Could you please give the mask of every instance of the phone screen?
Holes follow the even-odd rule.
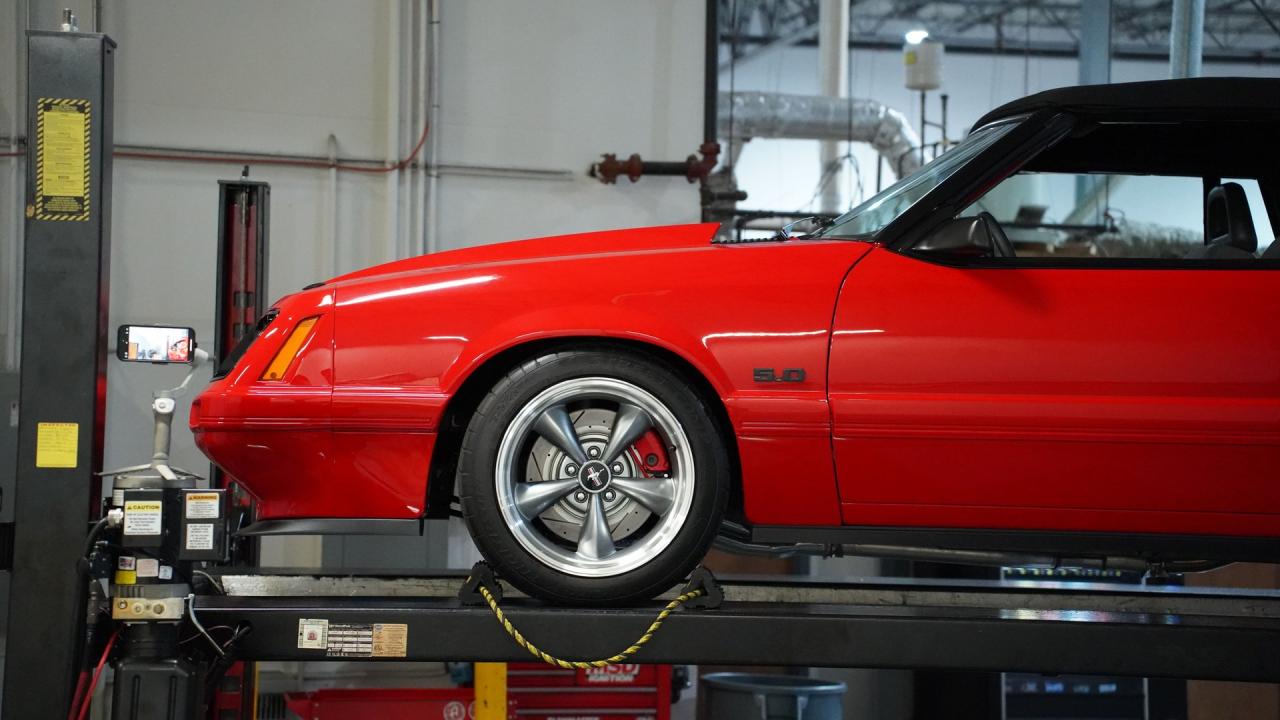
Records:
[[[124,325],[119,328],[117,354],[119,359],[127,361],[163,363],[190,363],[194,346],[194,332],[191,328],[146,326],[140,325]]]

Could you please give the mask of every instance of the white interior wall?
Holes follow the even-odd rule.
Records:
[[[585,174],[602,152],[639,153],[654,159],[681,159],[697,148],[701,126],[702,0],[559,0],[554,3],[442,0],[440,161],[447,165],[564,170],[565,179],[549,180],[502,172],[479,176],[446,172],[440,180],[440,249],[575,231],[696,221],[699,207],[695,188],[671,178],[647,178],[635,186],[605,187]],[[390,148],[411,146],[418,132],[393,115],[400,95],[394,51],[416,0],[327,0],[221,1],[103,0],[103,30],[116,40],[115,140],[118,145],[325,156],[333,133],[342,157],[385,159]],[[241,166],[117,158],[113,179],[111,326],[127,322],[190,324],[206,340],[212,333],[218,179],[236,179]],[[393,259],[409,218],[391,214],[409,186],[377,174],[338,173],[337,263],[331,243],[332,196],[328,171],[257,165],[250,177],[272,184],[269,294],[276,297],[333,274]],[[150,392],[180,382],[180,368],[129,366],[112,361],[108,378],[107,467],[132,464],[150,457]],[[16,56],[22,37],[5,4],[0,20],[0,135],[7,135],[12,115],[21,121]],[[0,235],[6,248],[15,245],[10,200],[21,197],[21,161],[0,158]],[[82,31],[91,29],[91,0],[29,0],[32,27],[56,29],[63,6],[77,10]],[[208,468],[182,422],[175,424],[173,462],[199,473]],[[304,564],[318,560],[318,543],[291,544],[265,563]],[[176,413],[185,419],[189,396]]]
[[[610,188],[585,175],[590,164],[607,152],[665,160],[682,160],[700,145],[702,122],[702,31],[704,6],[701,0],[657,0],[639,3],[625,0],[561,0],[539,3],[487,1],[443,3],[441,162],[570,171],[572,180],[522,180],[446,175],[441,186],[440,248],[598,229],[697,221],[699,214],[697,190],[679,179],[655,177]]]

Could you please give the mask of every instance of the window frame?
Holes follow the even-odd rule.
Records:
[[[1067,113],[1048,113],[1041,111],[976,157],[883,229],[875,239],[891,250],[912,258],[949,267],[982,269],[1211,270],[1280,270],[1280,258],[1228,259],[1207,259],[1059,257],[967,258],[913,250],[916,246],[997,185],[1016,174],[1039,154],[1067,138],[1078,119]],[[1257,181],[1273,230],[1280,230],[1280,185],[1276,177],[1257,177]],[[1220,182],[1213,175],[1201,176],[1207,190]]]

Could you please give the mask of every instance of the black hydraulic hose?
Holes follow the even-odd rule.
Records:
[[[91,568],[89,558],[95,545],[108,523],[108,518],[103,517],[94,524],[86,538],[82,555],[77,561],[76,601],[73,612],[73,627],[78,628],[78,640],[72,666],[78,677],[82,674],[88,672],[93,661],[93,647],[97,639],[95,631],[96,623],[90,622],[88,615],[88,600]],[[77,694],[81,688],[77,684]]]
[[[87,561],[99,536],[105,528],[108,522],[108,517],[103,517],[95,523],[86,539],[82,557]]]

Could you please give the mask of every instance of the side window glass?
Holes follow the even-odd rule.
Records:
[[[1201,178],[1137,175],[1050,173],[1019,173],[1001,182],[960,215],[973,216],[986,212],[998,223],[1011,244],[1016,257],[1183,259],[1204,245],[1204,217],[1203,184]]]

